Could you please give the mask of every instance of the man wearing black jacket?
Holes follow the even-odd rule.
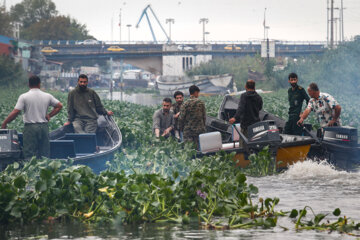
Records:
[[[255,80],[248,80],[245,86],[246,92],[241,95],[239,103],[238,108],[234,117],[229,119],[230,124],[236,123],[240,123],[241,130],[243,134],[247,137],[247,130],[248,126],[260,121],[259,115],[259,111],[262,109],[263,103],[261,96],[256,93],[255,88]]]

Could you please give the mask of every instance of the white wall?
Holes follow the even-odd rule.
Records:
[[[168,75],[175,76],[181,76],[185,75],[185,71],[189,70],[203,62],[207,62],[211,60],[212,59],[212,55],[195,55],[197,56],[191,55],[170,55],[166,56],[163,56],[163,72],[162,70],[163,75],[168,76]]]

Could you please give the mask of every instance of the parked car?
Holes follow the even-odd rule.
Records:
[[[193,47],[182,44],[180,45],[178,45],[177,49],[181,51],[182,51],[186,50],[185,51],[193,50]]]
[[[87,39],[81,42],[76,43],[78,44],[83,45],[93,45],[100,44],[100,42],[94,39]]]
[[[241,48],[233,44],[234,45],[228,45],[223,48],[226,50],[241,50]]]
[[[112,51],[116,52],[125,51],[125,49],[123,48],[118,47],[120,46],[109,46],[111,47],[107,48],[108,51]]]
[[[53,47],[45,47],[41,49],[41,52],[46,53],[56,53],[59,51],[56,49],[51,48]]]

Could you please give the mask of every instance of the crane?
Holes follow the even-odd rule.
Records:
[[[157,43],[156,37],[154,32],[153,29],[152,25],[150,21],[148,13],[147,14],[148,9],[149,9],[158,23],[160,27],[164,33],[166,37],[168,42],[170,42],[171,41],[169,37],[161,24],[153,10],[150,5],[147,5],[145,9],[143,11],[137,24],[136,23],[136,28],[138,28],[140,23],[144,16],[145,15],[150,28],[150,29],[154,42]]]

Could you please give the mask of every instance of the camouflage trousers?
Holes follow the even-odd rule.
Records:
[[[45,157],[49,157],[50,155],[50,150],[49,133],[48,124],[46,123],[26,123],[24,127],[23,136],[23,151],[25,159],[28,159],[34,156],[38,158]]]
[[[91,119],[81,119],[77,118],[72,122],[75,132],[76,133],[96,133],[97,127],[97,120]]]
[[[197,151],[199,148],[199,135],[185,135],[184,133],[183,137],[183,141],[186,143],[187,142],[191,142],[195,144],[196,146]]]

